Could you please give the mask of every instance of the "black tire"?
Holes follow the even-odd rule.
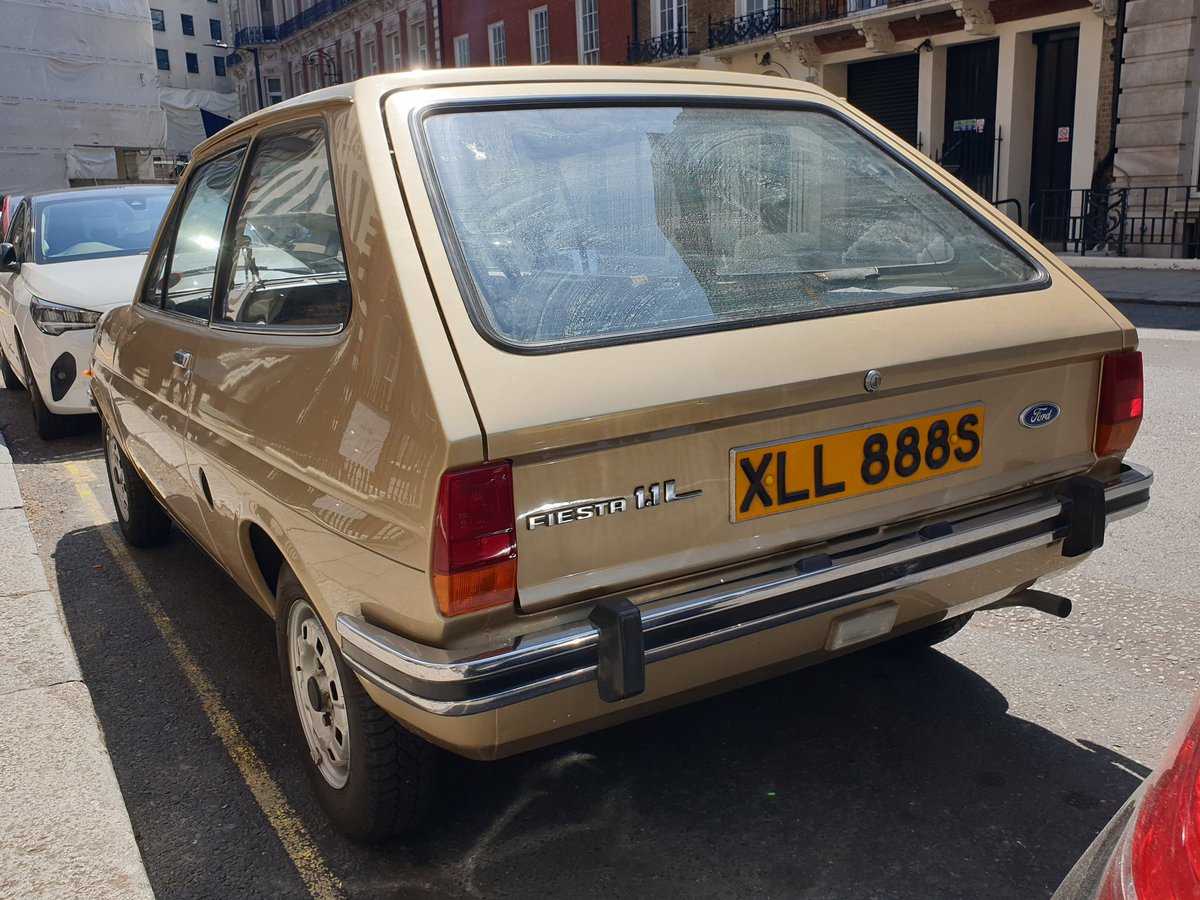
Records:
[[[932,625],[906,634],[890,642],[889,646],[901,651],[926,649],[941,643],[952,637],[964,628],[972,618],[973,613],[967,613],[956,617],[943,620]]]
[[[370,699],[344,661],[338,647],[291,570],[285,565],[281,571],[277,588],[276,630],[279,661],[285,689],[292,701],[295,728],[303,749],[303,759],[314,793],[337,829],[356,841],[377,842],[411,829],[423,819],[433,798],[439,750],[402,727]],[[303,715],[315,730],[317,720],[322,720],[331,737],[338,733],[334,707],[337,684],[344,702],[345,742],[348,746],[344,765],[310,736]],[[309,664],[317,673],[303,681],[299,652],[295,663],[289,646],[293,615],[298,629],[317,623],[321,631],[305,632],[320,650]],[[336,683],[323,674],[331,664],[336,670]],[[314,754],[323,761],[318,766]]]
[[[0,374],[2,376],[4,387],[9,390],[18,390],[23,389],[25,385],[10,364],[2,350],[0,350]]]
[[[171,527],[171,520],[159,502],[136,471],[106,423],[101,418],[101,430],[108,478],[119,527],[126,541],[134,547],[145,547],[161,545],[169,538]]]

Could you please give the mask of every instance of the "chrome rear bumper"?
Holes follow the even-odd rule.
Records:
[[[589,681],[597,681],[604,700],[637,694],[640,674],[647,664],[832,611],[1062,540],[1065,555],[1079,555],[1101,545],[1105,525],[1146,508],[1154,475],[1147,469],[1126,463],[1120,475],[1105,484],[1081,477],[1058,485],[1044,495],[991,512],[953,517],[868,545],[839,548],[836,544],[783,568],[634,606],[625,600],[605,601],[611,614],[524,635],[503,647],[452,651],[421,645],[379,628],[358,617],[339,613],[336,623],[345,660],[360,677],[406,703],[437,715],[460,716],[488,711]]]

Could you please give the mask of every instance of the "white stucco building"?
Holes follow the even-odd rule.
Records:
[[[229,0],[233,43],[238,52],[230,70],[236,81],[241,110],[245,113],[322,86],[349,81],[372,73],[438,66],[440,62],[437,4],[430,0]]]
[[[149,0],[156,68],[160,89],[160,99],[168,120],[167,155],[185,157],[221,121],[236,118],[239,113],[233,79],[227,73],[227,59],[232,41],[227,12],[228,0]]]

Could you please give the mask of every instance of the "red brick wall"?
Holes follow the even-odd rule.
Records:
[[[548,10],[551,62],[557,64],[576,64],[579,59],[576,2],[572,0],[473,0],[443,4],[443,22],[442,41],[444,65],[454,65],[454,37],[468,33],[472,66],[488,66],[490,61],[488,25],[504,20],[508,65],[531,64],[530,10],[545,5]],[[632,32],[630,0],[599,0],[600,60],[601,64],[620,64],[626,60],[626,42]]]

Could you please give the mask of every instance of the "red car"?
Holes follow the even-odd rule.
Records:
[[[1054,895],[1053,900],[1193,900],[1200,897],[1200,701],[1199,697],[1154,773],[1122,807],[1079,860]]]

